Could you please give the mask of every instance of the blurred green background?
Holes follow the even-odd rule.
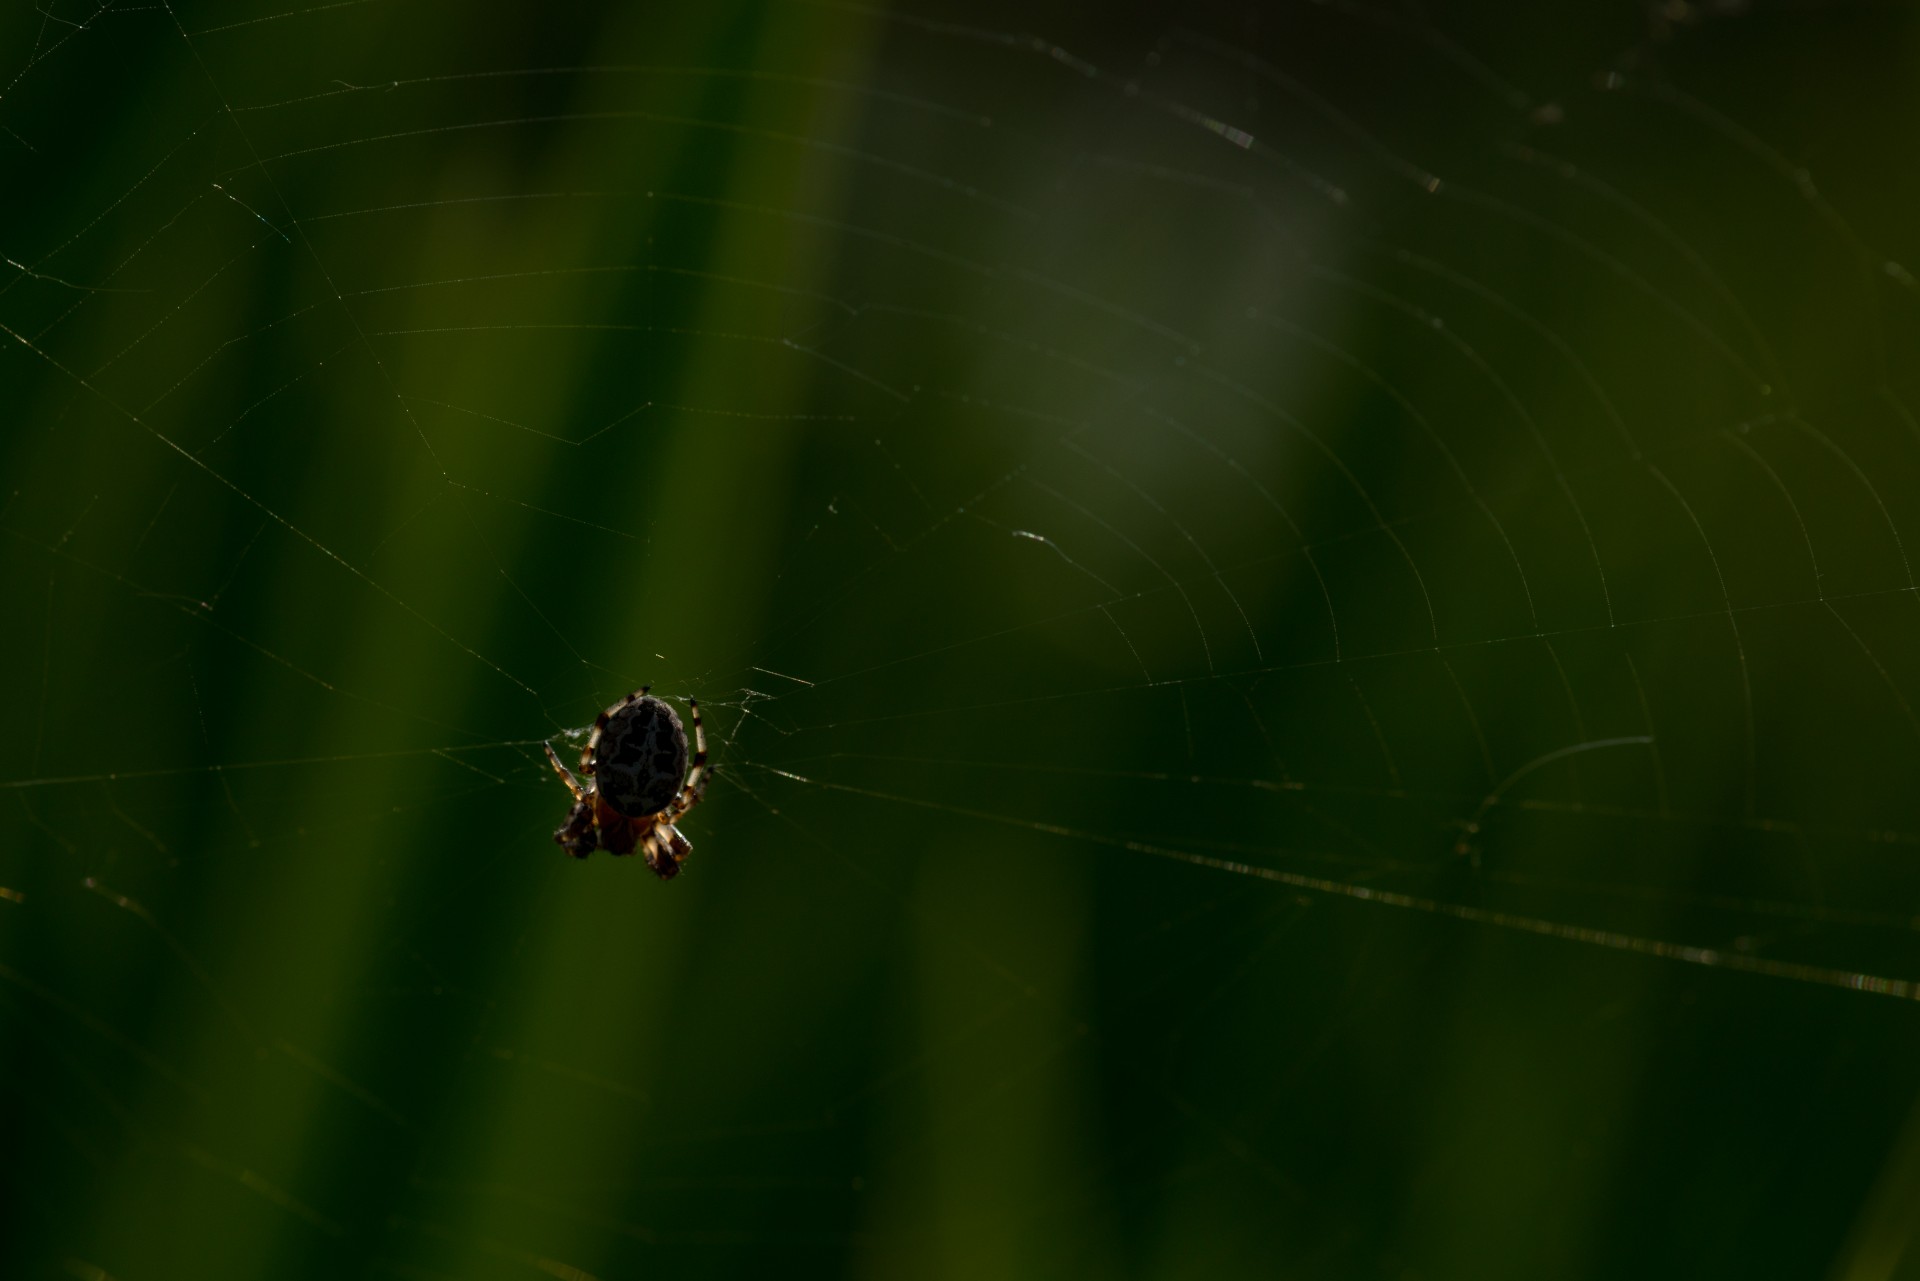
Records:
[[[1920,534],[1918,66],[1913,5],[1069,4],[330,5],[56,3],[0,16],[0,794],[0,1274],[9,1277],[1696,1277],[1920,1275],[1908,1238],[1920,1192],[1920,1017],[1901,982],[1920,977],[1920,622],[1909,542]],[[703,706],[719,769],[678,882],[549,843],[568,801],[541,757],[638,684]]]

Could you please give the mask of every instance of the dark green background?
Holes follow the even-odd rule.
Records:
[[[0,807],[0,1273],[8,1277],[1514,1277],[1899,1276],[1920,1188],[1920,1009],[1883,988],[1920,975],[1919,651],[1920,305],[1920,51],[1912,5],[1229,6],[732,4],[508,7],[374,0],[290,14],[239,1],[95,9],[62,1],[0,18]],[[567,802],[540,755],[639,683],[705,706],[720,770],[671,886],[632,860],[567,861],[547,839]]]

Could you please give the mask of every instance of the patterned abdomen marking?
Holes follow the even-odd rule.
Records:
[[[665,810],[681,787],[689,760],[685,730],[673,709],[659,698],[645,696],[624,705],[611,714],[594,750],[594,775],[598,792],[611,808],[628,817],[641,817]]]

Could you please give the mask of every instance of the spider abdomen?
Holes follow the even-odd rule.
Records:
[[[592,744],[590,768],[598,794],[610,808],[627,817],[637,818],[661,812],[670,804],[681,787],[687,769],[688,747],[685,731],[676,713],[666,702],[651,696],[640,696],[613,709]]]

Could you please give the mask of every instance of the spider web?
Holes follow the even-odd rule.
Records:
[[[1920,904],[1915,529],[1914,26],[1904,6],[1709,5],[1542,15],[1333,2],[1245,8],[784,4],[489,12],[429,3],[96,5],[15,8],[0,27],[0,302],[7,839],[0,846],[8,1276],[695,1274],[1367,1276],[1897,1274],[1910,1222]],[[568,806],[541,749],[576,750],[597,710],[639,685],[704,709],[717,767],[684,878],[663,888],[634,860],[565,860],[548,839]]]

